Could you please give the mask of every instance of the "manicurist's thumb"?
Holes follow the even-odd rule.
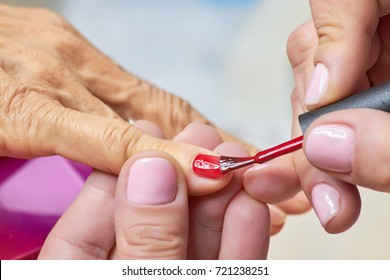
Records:
[[[172,157],[162,151],[150,150],[138,154],[130,158],[123,167],[118,180],[115,202],[115,222],[117,251],[119,259],[185,259],[187,250],[188,228],[188,206],[187,187],[184,174],[179,165]]]

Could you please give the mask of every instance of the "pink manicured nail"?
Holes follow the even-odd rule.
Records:
[[[307,137],[305,152],[308,160],[314,165],[318,167],[332,171],[343,172],[351,172],[352,168],[352,162],[354,151],[355,134],[353,130],[347,126],[337,125],[324,125],[313,128]]]
[[[172,165],[166,160],[162,158],[141,158],[134,162],[130,169],[128,177],[127,195],[129,202],[138,204],[159,205],[171,203],[175,198],[177,189],[176,180],[176,174]]]
[[[329,73],[327,69],[323,64],[319,63],[316,66],[307,90],[305,98],[305,104],[308,105],[313,105],[318,103],[324,95],[326,92],[328,86],[329,78]]]
[[[323,227],[325,227],[329,221],[339,213],[340,209],[340,198],[338,192],[332,187],[328,185],[324,184],[319,184],[314,187],[311,194],[312,198],[313,206],[317,216],[319,219]]]

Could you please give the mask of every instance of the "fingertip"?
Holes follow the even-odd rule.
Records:
[[[294,196],[298,192],[300,187],[299,180],[292,162],[283,157],[264,164],[256,165],[246,171],[243,178],[243,184],[246,191],[254,198],[258,200],[273,204],[281,202]]]
[[[159,126],[152,122],[145,120],[138,120],[134,122],[133,125],[145,133],[153,137],[159,138],[162,139],[166,139],[164,132],[163,132]]]
[[[217,146],[223,142],[222,137],[215,128],[205,124],[195,122],[188,125],[179,133],[173,138],[173,141],[187,143],[207,149],[212,150]]]
[[[185,182],[183,173],[177,161],[170,155],[163,151],[157,150],[145,150],[134,155],[127,160],[121,170],[118,181],[118,186],[122,191],[120,197],[126,197],[128,203],[157,205],[167,204],[175,200],[177,193],[187,191],[183,186]]]
[[[214,184],[216,184],[213,189],[208,190],[208,193],[203,192],[203,193],[198,192],[197,195],[201,195],[210,193],[215,192],[224,187],[232,180],[233,176],[239,176],[240,178],[247,168],[243,168],[235,170],[232,172],[224,173],[221,171],[220,160],[220,155],[204,155],[202,154],[195,157],[192,163],[192,171],[199,177],[209,178],[215,180]],[[217,146],[213,151],[219,154],[240,157],[244,157],[250,155],[248,151],[243,147],[239,144],[230,142],[224,142]]]
[[[85,182],[85,186],[93,186],[100,189],[107,190],[108,192],[112,192],[115,191],[115,186],[116,188],[118,178],[116,175],[108,173],[98,170],[93,170]]]
[[[200,155],[205,155],[206,158],[210,159],[210,162],[205,162],[205,164],[218,165],[214,167],[218,168],[219,162],[219,155],[211,151],[222,142],[222,138],[215,128],[202,123],[191,123],[182,131],[172,139],[176,143],[168,148],[180,163],[185,173],[189,194],[195,196],[206,195],[217,191],[225,187],[230,181],[232,177],[232,174],[222,174],[218,169],[214,170],[215,172],[210,171],[212,174],[205,172],[201,172],[201,175],[194,167],[195,159]],[[198,167],[202,168],[203,165]]]
[[[127,178],[127,198],[130,203],[154,205],[159,205],[171,203],[176,198],[177,184],[175,170],[168,160],[160,157],[144,157],[136,160],[130,168]]]
[[[189,195],[194,196],[201,196],[206,195],[217,192],[222,189],[228,185],[232,178],[234,173],[230,172],[225,174],[221,174],[218,170],[217,173],[222,175],[215,176],[211,176],[206,172],[207,174],[197,171],[192,167],[190,171],[186,175],[187,180],[188,184],[188,191]],[[191,165],[193,166],[194,159]]]
[[[125,163],[119,176],[116,197],[115,224],[116,232],[117,254],[118,258],[125,259],[185,259],[188,234],[188,201],[185,178],[179,164],[167,152],[156,150],[147,150],[134,155]]]
[[[357,220],[360,214],[361,204],[360,196],[356,186],[343,182],[339,181],[337,186],[324,183],[317,184],[311,191],[311,201],[316,214],[321,224],[326,231],[333,234],[343,232],[353,226],[353,225]]]

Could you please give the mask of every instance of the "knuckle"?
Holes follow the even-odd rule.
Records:
[[[53,54],[45,51],[41,49],[20,44],[14,44],[12,51],[12,57],[1,60],[0,65],[1,69],[14,80],[9,80],[9,84],[16,84],[19,89],[15,87],[17,91],[26,91],[30,89],[38,91],[44,91],[37,85],[46,87],[51,86],[54,88],[62,88],[69,84],[69,80],[73,81],[73,75],[64,62]]]
[[[317,38],[314,27],[313,22],[309,21],[296,28],[289,36],[287,42],[287,54],[291,64],[293,68],[303,63],[310,55],[313,49],[317,44]]]
[[[81,38],[76,35],[70,31],[64,29],[60,29],[57,33],[58,35],[56,41],[53,45],[58,54],[62,61],[65,61],[67,65],[71,65],[71,66],[76,68],[85,66],[87,60],[89,60],[92,55],[95,51]],[[92,61],[88,61],[89,64]]]
[[[205,228],[209,230],[217,233],[221,233],[222,231],[222,223],[225,209],[224,208],[220,208],[220,210],[216,211],[214,206],[212,205],[204,205],[204,206],[201,211],[202,211],[202,215],[194,215],[194,216],[190,218],[192,224],[196,224],[200,226],[201,228]],[[194,218],[196,217],[201,217],[199,218]]]
[[[140,130],[120,120],[115,120],[110,121],[112,122],[104,129],[101,137],[105,147],[106,147],[106,152],[110,155],[117,155],[117,158],[122,158],[122,162],[117,162],[120,166],[112,166],[113,170],[120,170],[121,166],[127,158],[139,150],[138,146],[142,140],[143,134]]]
[[[2,113],[7,117],[8,121],[27,121],[31,120],[32,115],[31,114],[34,110],[32,105],[36,105],[36,104],[28,102],[31,99],[32,91],[30,87],[22,85],[16,86],[7,86],[6,88],[2,88],[3,97],[0,104],[2,109]]]
[[[323,45],[324,44],[331,43],[339,41],[340,38],[342,38],[342,32],[343,28],[336,22],[331,22],[326,24],[320,25],[317,28],[317,32],[318,40],[319,44]]]
[[[6,88],[2,88],[3,97],[0,104],[3,112],[7,117],[16,117],[20,118],[24,116],[28,118],[32,117],[36,112],[36,111],[41,112],[44,107],[44,100],[38,101],[37,97],[44,95],[49,96],[53,95],[46,90],[42,88],[31,86],[21,84],[15,87],[13,86],[9,86]]]
[[[11,86],[1,88],[2,98],[0,102],[1,109],[0,113],[0,117],[5,123],[0,122],[2,129],[0,132],[0,147],[3,151],[12,153],[16,149],[18,153],[26,153],[30,156],[34,150],[42,145],[40,139],[44,139],[45,135],[40,135],[44,133],[45,129],[41,129],[45,122],[50,121],[59,113],[53,113],[52,110],[56,109],[56,106],[46,98],[41,98],[45,90],[43,89],[20,85],[15,87]]]
[[[125,247],[121,249],[124,255],[130,255],[135,258],[167,258],[165,259],[176,258],[181,255],[180,253],[183,247],[185,248],[184,240],[180,238],[179,229],[176,227],[167,227],[166,225],[152,224],[144,224],[140,225],[132,225],[125,228]]]

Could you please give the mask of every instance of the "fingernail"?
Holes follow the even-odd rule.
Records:
[[[177,189],[176,180],[176,172],[170,162],[162,158],[140,158],[134,162],[129,171],[127,186],[127,197],[130,203],[153,205],[159,205],[171,203],[175,198]]]
[[[313,105],[318,103],[324,95],[325,94],[328,87],[329,77],[329,73],[324,64],[318,63],[316,66],[307,90],[305,98],[305,104],[308,105]]]
[[[326,184],[319,184],[314,187],[311,194],[313,206],[316,214],[320,221],[323,227],[326,227],[327,223],[340,212],[340,198],[338,192],[332,187]]]
[[[308,160],[314,165],[318,167],[332,171],[350,173],[352,169],[352,160],[354,152],[355,135],[354,130],[346,126],[338,125],[321,125],[323,126],[318,126],[311,130],[307,138],[305,149],[305,152]]]

